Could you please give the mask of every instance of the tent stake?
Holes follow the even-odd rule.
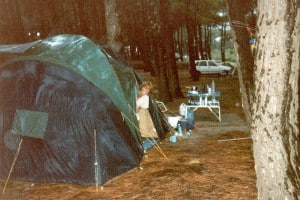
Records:
[[[5,194],[5,191],[10,177],[12,172],[18,156],[20,151],[21,146],[23,139],[22,137],[19,143],[18,148],[16,153],[11,167],[7,178],[3,189],[2,193]]]
[[[97,194],[99,192],[98,183],[98,169],[97,154],[97,145],[96,140],[97,142],[96,137],[96,129],[94,129],[94,147],[95,153],[94,151],[95,160],[94,164],[95,168],[95,176],[96,186],[96,190]]]

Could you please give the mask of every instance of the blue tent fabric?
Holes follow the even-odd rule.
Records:
[[[10,82],[10,87],[5,90],[1,90],[1,94],[5,94],[6,98],[1,100],[1,115],[6,118],[8,123],[3,124],[2,129],[7,130],[11,128],[14,115],[16,108],[22,107],[35,111],[41,111],[49,114],[49,117],[44,142],[38,140],[30,137],[24,137],[21,151],[16,165],[12,175],[13,179],[18,180],[38,182],[68,182],[82,184],[91,184],[95,183],[94,166],[94,160],[100,163],[98,167],[101,175],[98,179],[100,184],[105,182],[115,176],[125,172],[137,165],[142,157],[142,153],[136,144],[130,130],[124,120],[118,109],[107,95],[93,85],[76,74],[64,68],[48,63],[38,63],[40,70],[32,70],[37,66],[35,62],[23,63],[20,60],[19,67],[12,67],[2,68],[2,72],[13,74],[15,75],[10,77],[11,81],[5,80],[3,84]],[[8,174],[13,158],[15,152],[5,148],[7,144],[1,144],[1,151],[0,174],[3,179]],[[12,88],[17,88],[19,75],[16,71],[23,71],[22,77],[32,71],[43,71],[42,74],[34,75],[26,79],[27,84],[33,86],[22,90],[12,90]],[[98,146],[97,155],[94,155],[94,142]],[[94,127],[97,132],[95,139],[93,133]],[[39,82],[39,85],[29,84],[34,82]],[[23,66],[27,66],[27,71]]]

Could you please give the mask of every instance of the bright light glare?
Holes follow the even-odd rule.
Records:
[[[218,16],[223,17],[225,16],[225,12],[221,11],[217,13]]]

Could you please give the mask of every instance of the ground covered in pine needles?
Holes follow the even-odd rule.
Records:
[[[159,143],[162,152],[154,148],[149,150],[139,166],[107,182],[101,187],[66,184],[40,183],[17,182],[11,181],[8,184],[5,195],[1,194],[0,199],[11,200],[36,200],[41,199],[72,200],[124,199],[176,199],[185,200],[195,199],[214,200],[219,199],[224,200],[251,199],[256,199],[257,193],[255,184],[256,180],[252,150],[252,141],[250,138],[249,130],[244,121],[241,107],[238,80],[236,76],[222,78],[218,77],[203,77],[200,82],[191,82],[190,77],[186,68],[180,67],[180,83],[184,94],[187,90],[186,87],[193,85],[201,87],[204,84],[210,84],[213,79],[216,84],[216,90],[221,92],[220,102],[221,101],[222,122],[220,122],[207,110],[198,110],[195,114],[196,123],[191,135],[178,138],[176,143],[172,143],[167,139]],[[167,114],[176,115],[180,104],[186,102],[186,98],[176,99],[171,103],[166,103],[168,110]],[[156,82],[154,78],[139,70],[146,80]],[[2,180],[0,187],[5,186]]]

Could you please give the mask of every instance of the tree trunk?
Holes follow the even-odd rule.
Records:
[[[98,19],[95,25],[97,27],[94,33],[94,36],[95,40],[103,44],[107,42],[106,33],[107,33],[105,19],[105,5],[103,1],[100,1],[94,0],[95,4],[94,2],[95,6],[94,11]]]
[[[251,122],[251,114],[250,107],[252,102],[253,96],[253,92],[254,80],[253,82],[254,61],[249,44],[249,40],[250,38],[247,32],[246,27],[245,18],[246,14],[250,11],[250,5],[251,1],[227,0],[227,8],[230,20],[230,22],[233,32],[233,36],[234,44],[238,57],[238,72],[240,87],[242,98],[242,103],[246,120],[249,126]],[[238,25],[237,26],[236,22],[242,22],[245,26]]]
[[[206,25],[206,31],[205,44],[206,54],[207,58],[205,59],[210,59],[212,58],[211,53],[211,42],[212,38],[211,25]]]
[[[225,62],[226,60],[226,56],[225,52],[226,48],[226,38],[227,40],[226,33],[226,24],[224,21],[221,26],[221,39],[220,46],[221,58],[222,62]]]
[[[189,56],[190,70],[189,70],[191,77],[193,81],[199,81],[199,74],[200,74],[196,69],[195,62],[196,56],[195,58],[194,46],[194,42],[193,27],[191,22],[190,19],[187,22],[187,26],[188,44]]]
[[[181,26],[180,25],[178,36],[179,34],[178,42],[179,40],[179,48],[180,60],[183,61],[183,48],[185,45],[184,46],[185,42],[184,44],[183,29],[185,27]]]
[[[127,22],[126,26],[128,27],[128,42],[130,45],[129,53],[130,55],[130,59],[133,60],[137,60],[138,58],[138,56],[136,56],[136,48],[138,44],[138,39],[139,34],[135,31],[139,25],[137,20],[138,16],[139,15],[135,12],[137,11],[132,11],[132,13],[131,15],[127,15]]]
[[[202,28],[202,24],[199,24],[197,25],[198,29],[197,27],[198,31],[198,39],[199,37],[198,42],[198,48],[200,53],[199,58],[200,59],[204,59],[204,52],[203,43]]]
[[[190,67],[189,71],[192,79],[194,81],[199,81],[199,75],[200,73],[196,70],[195,61],[196,58],[194,48],[195,50],[194,45],[195,45],[194,40],[195,37],[193,33],[195,32],[192,30],[196,28],[192,20],[193,20],[190,13],[192,9],[190,0],[186,0],[186,25],[188,41],[188,45],[189,59]]]
[[[166,61],[167,72],[169,83],[169,92],[170,90],[172,98],[179,97],[183,97],[180,86],[179,81],[178,71],[175,58],[174,38],[173,37],[173,27],[170,21],[169,14],[169,0],[160,0],[160,13],[162,28],[161,28],[163,35],[164,55],[165,63]]]
[[[166,102],[170,102],[172,101],[172,97],[170,94],[169,89],[169,85],[167,72],[166,67],[164,56],[164,48],[162,40],[163,40],[160,33],[157,37],[155,37],[154,49],[154,53],[155,61],[156,68],[155,68],[157,76],[157,85],[159,92],[159,99],[162,101]]]
[[[120,27],[121,27],[119,22],[117,6],[117,0],[105,0],[105,16],[106,20],[107,38],[107,44],[119,52],[121,48],[121,42],[119,41],[120,31],[121,33]]]
[[[299,114],[299,86],[300,34],[300,12],[299,1],[287,0],[277,0],[272,2],[261,0],[258,3],[259,16],[258,21],[259,34],[258,32],[258,46],[255,75],[255,86],[254,99],[252,107],[253,111],[251,128],[255,163],[255,168],[257,176],[258,199],[264,200],[269,199],[275,199],[300,200],[300,165]]]
[[[153,66],[151,60],[151,53],[150,51],[151,47],[149,30],[148,28],[150,23],[151,23],[148,18],[146,13],[148,12],[150,8],[149,3],[148,1],[142,1],[141,4],[141,11],[143,12],[136,12],[136,18],[141,19],[142,19],[140,25],[136,19],[136,28],[134,29],[138,30],[138,33],[137,38],[141,47],[140,50],[141,54],[141,58],[144,64],[144,71],[149,72],[150,72],[151,76],[155,76],[156,74]]]

